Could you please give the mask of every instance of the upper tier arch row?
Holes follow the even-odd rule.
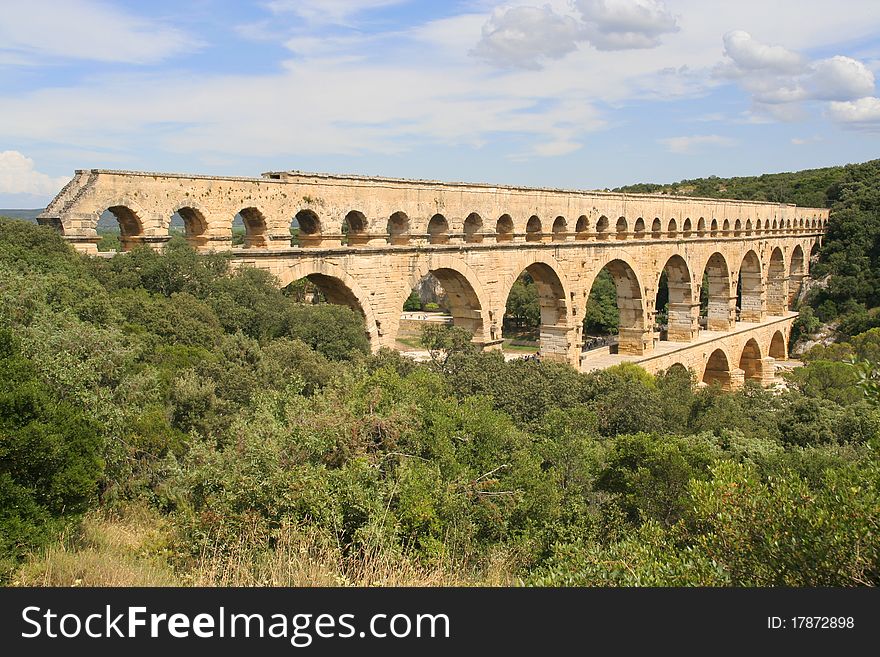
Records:
[[[241,217],[245,230],[244,248],[262,249],[291,247],[291,226],[298,228],[297,244],[303,248],[340,246],[373,247],[460,243],[551,242],[721,238],[822,233],[827,225],[829,210],[759,202],[508,187],[293,173],[267,174],[262,178],[223,178],[81,169],[38,218],[42,223],[55,226],[82,251],[96,251],[98,221],[106,210],[113,214],[119,223],[123,251],[141,243],[160,244],[168,239],[173,214],[182,217],[185,235],[197,248],[224,249],[232,247],[232,225],[236,216]]]

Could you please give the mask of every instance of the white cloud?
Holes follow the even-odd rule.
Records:
[[[586,35],[592,45],[600,50],[619,50],[653,48],[660,44],[660,37],[664,34],[677,32],[679,28],[676,19],[661,0],[575,0],[575,4],[580,11],[586,26]]]
[[[806,84],[809,96],[814,99],[841,101],[851,100],[870,95],[874,91],[875,81],[874,74],[862,63],[852,58],[841,56],[836,56],[829,59],[821,60],[812,65]]]
[[[780,46],[763,44],[742,29],[724,34],[724,52],[727,58],[715,71],[716,77],[736,80],[742,88],[752,95],[754,117],[764,116],[783,121],[798,121],[806,116],[805,103],[812,101],[852,101],[872,94],[875,86],[875,74],[863,63],[850,57],[836,56],[811,62],[797,53]]]
[[[828,113],[832,119],[847,127],[868,130],[880,130],[880,98],[874,97],[866,97],[854,101],[838,102],[830,102]]]
[[[792,73],[802,70],[803,66],[803,58],[798,54],[781,46],[772,46],[761,43],[756,40],[747,32],[740,30],[735,30],[727,33],[723,36],[724,52],[739,68],[749,70],[765,70]]]
[[[576,50],[578,41],[582,39],[581,26],[571,17],[558,14],[549,6],[539,7],[521,6],[507,9],[496,10],[483,28],[482,37],[472,51],[474,55],[492,64],[503,67],[538,69],[545,58],[559,59]]]
[[[136,16],[92,0],[42,0],[38,3],[28,0],[3,0],[0,21],[0,51],[9,51],[30,56],[69,59],[80,59],[141,64],[155,63],[180,53],[194,50],[202,46],[200,41],[176,28]]]
[[[48,195],[57,193],[70,179],[70,177],[62,177],[54,178],[36,170],[34,161],[16,150],[0,151],[0,194]]]
[[[730,138],[717,135],[695,135],[691,136],[684,136],[659,139],[658,142],[665,146],[670,153],[683,154],[691,153],[705,146],[716,147],[730,147],[736,144],[736,141]]]
[[[481,37],[470,53],[500,68],[540,69],[546,60],[558,60],[577,50],[580,43],[588,42],[600,51],[613,51],[647,49],[660,45],[660,35],[679,30],[675,18],[660,0],[573,0],[567,9],[576,8],[579,14],[577,18],[563,11],[557,11],[550,3],[540,7],[526,5],[497,7],[483,27]]]

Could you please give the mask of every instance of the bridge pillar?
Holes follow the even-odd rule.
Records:
[[[579,355],[575,327],[563,325],[548,325],[542,324],[540,328],[540,352],[542,360],[567,363],[576,366],[579,361]]]
[[[700,307],[699,303],[684,302],[682,303],[670,303],[668,305],[668,319],[667,338],[669,341],[684,342],[689,342],[697,338],[699,331],[699,313]]]
[[[761,377],[760,381],[762,386],[768,387],[774,383],[775,377],[775,358],[767,356],[761,359],[762,364],[761,369]]]
[[[782,316],[786,313],[788,306],[788,278],[779,281],[769,282],[767,289],[767,314],[774,316]]]
[[[788,301],[789,307],[793,306],[797,301],[801,291],[805,278],[808,278],[803,274],[791,274],[789,278],[788,289]]]
[[[709,299],[707,321],[707,329],[710,331],[727,331],[733,328],[735,324],[736,312],[736,295],[723,298]]]
[[[646,330],[642,328],[624,328],[620,327],[618,331],[618,342],[617,353],[629,355],[642,355],[653,350],[653,331]]]

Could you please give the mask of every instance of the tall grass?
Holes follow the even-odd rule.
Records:
[[[354,554],[346,554],[327,537],[291,526],[280,529],[272,548],[256,548],[246,536],[233,546],[206,547],[195,557],[175,551],[173,527],[160,514],[140,506],[134,506],[117,513],[93,512],[84,518],[79,529],[30,557],[12,578],[12,586],[222,586],[226,587],[293,586],[502,586],[515,584],[513,555],[498,551],[485,563],[467,573],[445,563],[426,566],[378,544]]]

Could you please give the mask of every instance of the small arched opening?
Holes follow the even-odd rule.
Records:
[[[387,225],[387,239],[389,244],[396,245],[405,245],[409,244],[410,238],[410,220],[406,213],[399,211],[392,214],[389,218]]]
[[[295,246],[308,247],[315,247],[320,246],[322,239],[321,232],[321,223],[317,214],[313,210],[307,209],[299,211],[295,216],[291,224],[291,244]]]
[[[476,213],[470,213],[465,220],[464,225],[464,241],[467,243],[481,243],[483,240],[482,228],[483,230],[483,222],[480,215]]]
[[[242,237],[242,246],[245,248],[266,248],[269,244],[265,217],[261,211],[255,207],[248,207],[239,211],[234,221],[234,225],[240,220],[244,229],[244,233]],[[236,232],[233,230],[233,245],[236,241]]]
[[[353,246],[363,245],[369,243],[368,224],[366,216],[361,211],[352,210],[344,216],[342,226],[342,244]]]
[[[536,215],[532,215],[529,219],[526,226],[526,242],[539,242],[543,240],[543,233],[541,221]]]
[[[431,244],[445,244],[449,242],[449,225],[447,219],[441,214],[435,214],[430,219],[428,223],[427,230],[428,242]]]
[[[563,216],[557,216],[552,226],[552,241],[557,242],[561,242],[566,240],[568,234],[567,229],[567,222]]]

